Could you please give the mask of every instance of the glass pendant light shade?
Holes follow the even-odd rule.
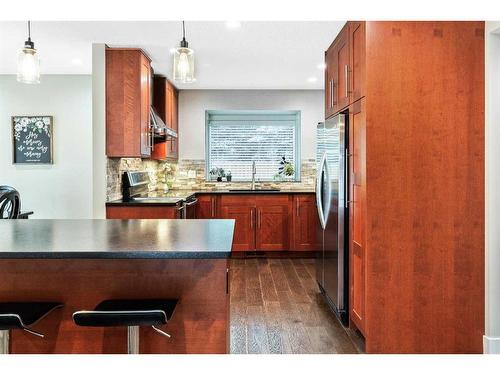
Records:
[[[17,81],[24,83],[31,84],[36,84],[40,83],[40,65],[36,49],[34,48],[34,44],[31,40],[30,35],[30,23],[28,20],[28,39],[25,43],[24,48],[21,49],[18,54],[17,71]]]
[[[28,48],[24,48],[19,51],[18,57],[17,74],[17,81],[24,83],[31,84],[36,84],[40,83],[40,68],[38,56],[35,49]]]
[[[188,47],[188,43],[185,38],[185,33],[184,20],[183,22],[183,37],[180,43],[180,46],[176,48],[174,53],[173,60],[173,74],[174,80],[183,83],[189,83],[194,81],[194,51]]]
[[[175,50],[174,57],[174,70],[173,72],[174,80],[184,83],[189,83],[193,81],[194,77],[194,52],[192,49],[185,47],[180,47]]]

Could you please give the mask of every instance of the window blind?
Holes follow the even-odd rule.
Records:
[[[254,113],[237,113],[233,112],[227,114],[221,113],[209,115],[207,123],[207,179],[213,179],[208,173],[213,168],[222,168],[226,171],[231,171],[233,181],[249,181],[252,177],[252,161],[256,162],[256,180],[263,181],[272,181],[278,173],[282,156],[294,166],[295,175],[290,178],[298,181],[300,177],[299,151],[298,146],[299,142],[298,113],[292,113],[288,112],[282,113],[258,114]]]

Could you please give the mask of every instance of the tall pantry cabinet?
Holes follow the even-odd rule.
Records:
[[[349,113],[349,241],[350,283],[349,306],[350,324],[361,331],[366,341],[366,351],[370,353],[481,353],[484,328],[484,22],[353,22],[347,23],[325,54],[325,114],[329,117],[341,111]],[[349,53],[346,58],[344,51],[347,43]]]

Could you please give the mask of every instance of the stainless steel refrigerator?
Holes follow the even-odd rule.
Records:
[[[318,214],[321,225],[319,236],[322,247],[318,253],[316,266],[317,282],[329,305],[345,325],[348,321],[348,247],[347,236],[348,232],[347,197],[348,192],[347,185],[347,115],[340,114],[319,124],[317,128],[317,165],[316,194]]]

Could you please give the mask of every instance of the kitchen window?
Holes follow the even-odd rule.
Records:
[[[252,161],[256,162],[256,181],[278,181],[283,180],[300,181],[300,111],[206,111],[206,180],[214,180],[216,176],[211,176],[209,171],[215,168],[221,168],[226,172],[231,171],[232,181],[252,181]],[[278,174],[282,157],[293,166],[293,173],[290,177]]]

